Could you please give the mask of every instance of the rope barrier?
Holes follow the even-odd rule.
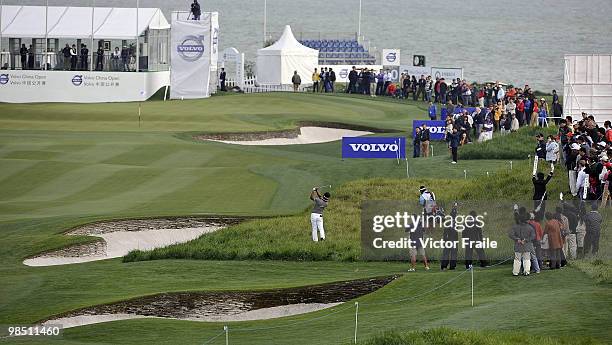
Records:
[[[421,293],[408,297],[386,302],[372,303],[356,302],[355,305],[347,305],[347,306],[321,316],[316,317],[287,324],[266,327],[252,328],[232,328],[232,332],[251,332],[271,330],[295,326],[323,319],[340,313],[349,310],[355,310],[355,326],[354,339],[350,339],[355,341],[357,336],[357,315],[362,316],[393,312],[404,309],[402,308],[388,309],[364,313],[352,308],[359,308],[359,306],[372,306],[394,304],[411,300],[430,294],[452,283],[460,278],[468,272],[474,273],[472,269],[468,268],[454,277],[441,284]],[[203,343],[203,345],[209,344],[216,339],[225,334],[228,335],[228,329],[224,327],[224,330],[215,336]],[[513,257],[509,257],[493,265],[480,268],[482,269],[486,269],[502,265],[504,263],[514,258]]]
[[[379,305],[396,304],[396,303],[414,299],[430,293],[435,291],[451,283],[461,277],[461,276],[469,271],[469,269],[468,269],[459,274],[453,278],[442,284],[422,293],[408,297],[392,301],[383,302],[375,303],[360,303],[360,305],[364,305],[368,306]]]
[[[223,330],[223,331],[209,339],[201,345],[203,345],[210,344],[211,342],[219,337],[224,334],[225,334],[225,330]]]
[[[481,267],[478,269],[486,269],[494,267],[501,265],[506,262],[510,260],[513,260],[514,258],[515,257],[511,256],[502,261],[492,265],[490,265],[486,267]]]

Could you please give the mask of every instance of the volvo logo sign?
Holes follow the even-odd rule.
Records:
[[[9,81],[9,75],[7,74],[0,74],[0,85],[4,85],[8,83]]]
[[[182,43],[177,46],[177,52],[181,58],[187,61],[192,62],[196,61],[202,57],[204,53],[205,47],[203,41],[205,36],[195,36],[191,35],[185,37],[182,42]]]
[[[71,81],[74,86],[78,86],[82,85],[83,81],[83,76],[81,75],[75,75],[72,79]]]
[[[348,73],[349,73],[347,68],[344,68],[339,71],[339,76],[343,79],[347,78],[348,77]]]
[[[405,158],[405,137],[343,137],[342,142],[342,158],[374,158],[401,159]]]
[[[387,61],[391,63],[396,61],[397,55],[397,53],[393,52],[392,53],[388,53],[385,58]]]

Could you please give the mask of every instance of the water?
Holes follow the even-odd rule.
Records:
[[[402,63],[411,63],[413,54],[426,55],[428,66],[463,67],[465,79],[481,81],[498,80],[522,86],[525,82],[540,90],[561,89],[563,80],[563,55],[569,53],[612,53],[612,0],[532,0],[492,1],[470,0],[453,1],[435,0],[426,1],[404,0],[363,0],[362,33],[378,48],[402,48]],[[294,31],[325,32],[357,32],[358,0],[268,0],[268,31],[280,32],[286,24],[291,25]],[[257,48],[261,47],[263,39],[263,0],[201,0],[203,11],[218,11],[220,15],[221,34],[220,41],[221,48],[233,46],[246,53],[247,60],[254,61]],[[140,7],[161,7],[168,18],[171,10],[187,10],[190,1],[166,0],[140,0]],[[137,1],[97,0],[96,6],[135,7]],[[89,6],[91,1],[49,0],[49,5]],[[4,0],[5,4],[44,5],[44,0]]]

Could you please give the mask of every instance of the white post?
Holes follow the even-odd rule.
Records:
[[[472,265],[470,265],[471,277],[471,305],[473,308],[474,304],[474,270]]]
[[[431,157],[435,156],[434,155],[434,147],[435,146],[431,145]]]
[[[534,158],[533,164],[533,168],[532,175],[536,175],[538,166],[538,161],[539,159],[537,155],[535,155]]]
[[[467,170],[464,170],[464,178],[467,179]]]
[[[358,42],[361,35],[361,28],[362,10],[362,0],[359,0],[359,4],[358,21],[358,32],[357,34],[358,38]]]
[[[486,173],[488,179],[489,175],[489,172],[488,171]]]
[[[357,344],[357,337],[358,323],[358,319],[359,303],[357,302],[355,302],[355,308],[356,306],[355,313],[355,322],[354,339],[354,343]]]
[[[406,170],[407,178],[409,178],[409,168],[408,163],[408,159],[407,157],[405,158],[406,164]]]
[[[264,10],[263,29],[263,45],[261,46],[265,47],[266,43],[267,29],[267,0],[264,0]]]
[[[136,72],[139,72],[139,56],[140,52],[139,43],[139,0],[136,0],[137,7],[136,10]]]
[[[229,345],[229,328],[226,324],[224,327],[226,343],[226,345]]]
[[[510,170],[514,169],[513,168],[513,163],[514,162],[510,161]]]
[[[91,25],[91,43],[90,48],[91,56],[90,67],[90,71],[93,71],[94,67],[94,31],[95,5],[95,0],[92,0],[92,4]]]
[[[47,61],[48,41],[48,0],[46,0],[45,11],[45,34],[44,51],[42,55],[43,70],[47,70],[47,66],[46,59]]]

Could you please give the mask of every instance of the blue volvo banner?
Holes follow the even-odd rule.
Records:
[[[343,137],[342,142],[342,158],[377,158],[402,159],[406,157],[405,145],[406,139],[402,137]]]
[[[446,126],[445,121],[435,120],[437,121],[425,120],[413,120],[413,130],[412,137],[415,137],[416,128],[421,127],[422,123],[426,125],[430,132],[430,140],[444,140],[445,136]]]

